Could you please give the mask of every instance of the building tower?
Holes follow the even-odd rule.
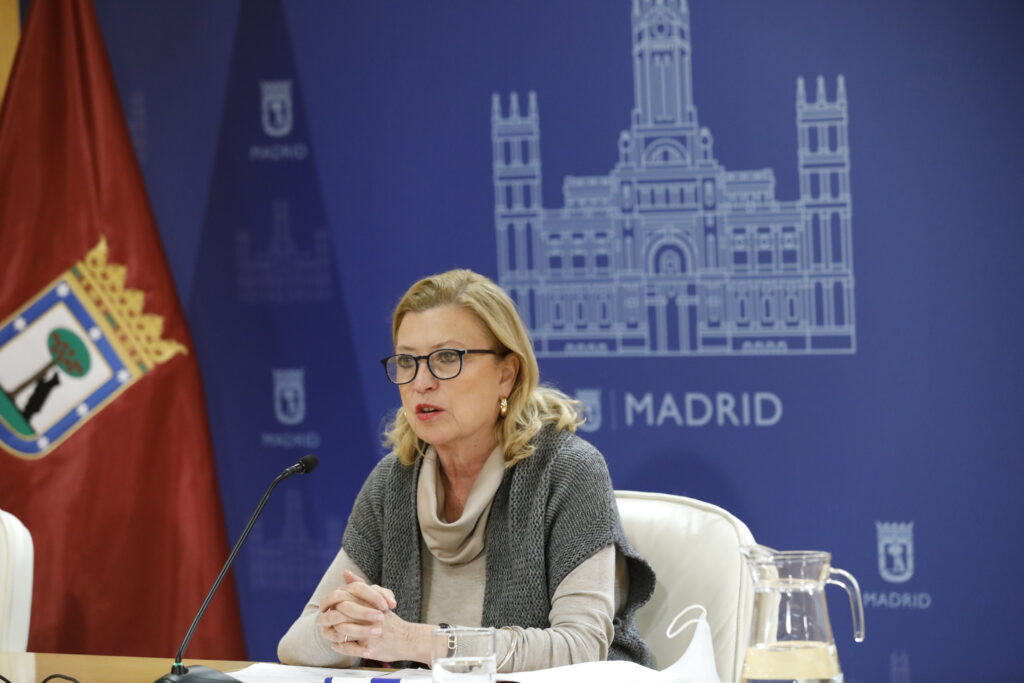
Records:
[[[635,98],[634,115],[638,117],[636,123],[641,126],[662,125],[677,125],[694,122],[696,118],[692,94],[691,48],[689,38],[689,16],[686,0],[634,0],[632,18]]]
[[[537,304],[532,286],[542,272],[535,245],[539,242],[542,220],[540,128],[536,94],[531,91],[528,96],[527,112],[520,114],[519,98],[515,92],[511,94],[508,116],[503,115],[499,94],[492,95],[492,132],[495,197],[495,220],[499,281],[520,308],[520,312],[531,327],[535,327]]]
[[[806,301],[812,348],[836,351],[854,351],[853,258],[852,253],[850,171],[847,98],[843,76],[838,76],[836,98],[828,101],[824,77],[818,76],[814,101],[808,101],[803,78],[797,80],[796,116],[798,131],[798,163],[800,186],[800,201],[804,216],[802,249],[807,280]]]
[[[632,24],[635,101],[632,126],[637,161],[644,166],[652,155],[669,155],[661,160],[689,165],[697,155],[697,116],[693,101],[689,14],[686,0],[633,0]]]

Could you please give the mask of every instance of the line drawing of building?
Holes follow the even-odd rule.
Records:
[[[911,683],[911,673],[910,656],[908,652],[904,650],[893,650],[890,656],[890,683]]]
[[[838,76],[833,99],[828,98],[824,76],[817,76],[815,97],[809,101],[803,78],[796,79],[799,199],[787,201],[776,199],[774,170],[727,171],[714,157],[711,130],[699,125],[693,100],[689,11],[686,0],[632,0],[634,103],[630,127],[619,135],[619,159],[607,176],[565,177],[562,208],[543,209],[541,186],[540,121],[536,93],[531,91],[523,108],[517,93],[511,93],[507,114],[497,93],[492,96],[493,171],[499,284],[512,296],[530,328],[538,356],[834,354],[856,352],[847,97],[843,75]]]
[[[317,585],[325,569],[335,557],[344,527],[344,522],[340,517],[330,516],[325,521],[326,532],[323,539],[316,539],[303,521],[304,493],[290,488],[285,494],[285,507],[280,536],[268,535],[262,524],[254,527],[247,549],[249,561],[248,579],[253,589],[286,592],[293,592]]]
[[[272,201],[272,233],[266,252],[258,252],[253,248],[250,233],[245,230],[237,230],[235,239],[238,299],[245,303],[295,303],[332,301],[333,295],[332,265],[330,236],[326,229],[316,229],[313,234],[313,250],[305,250],[300,247],[291,228],[290,205],[288,199],[276,198]]]

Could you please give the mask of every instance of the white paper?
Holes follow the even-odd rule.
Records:
[[[663,673],[631,662],[621,661],[606,661],[579,664],[521,673],[497,674],[497,681],[511,683],[664,683],[667,679]],[[370,683],[375,678],[400,678],[404,680],[431,681],[431,671],[423,669],[407,669],[390,673],[331,668],[303,667],[264,663],[259,663],[229,674],[243,683],[322,683],[330,676],[338,683]]]
[[[406,669],[390,673],[347,669],[294,666],[266,663],[257,663],[229,674],[242,683],[324,683],[325,679],[332,678],[340,683],[370,683],[375,677],[398,678],[405,680],[413,680],[426,681],[431,680],[431,671],[422,669]]]
[[[504,674],[498,674],[498,680],[516,683],[653,683],[665,680],[659,671],[632,662],[622,661],[604,661],[578,664],[528,672]]]

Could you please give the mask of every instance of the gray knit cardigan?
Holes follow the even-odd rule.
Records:
[[[652,595],[656,579],[652,568],[628,543],[622,529],[607,467],[602,455],[592,445],[570,432],[556,430],[549,424],[535,438],[536,453],[507,469],[493,500],[486,531],[486,582],[481,625],[550,628],[548,617],[555,589],[574,568],[612,542],[627,559],[630,592],[623,608],[614,618],[614,636],[607,658],[624,659],[650,666],[650,650],[636,629],[633,615]],[[343,538],[343,549],[372,582],[394,590],[398,615],[409,622],[421,621],[421,577],[420,536],[416,508],[417,481],[422,459],[407,467],[390,454],[380,461],[365,482],[357,498]]]

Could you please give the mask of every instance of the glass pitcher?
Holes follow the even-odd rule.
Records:
[[[741,683],[842,683],[843,679],[839,664],[824,593],[826,584],[841,585],[849,595],[853,617],[854,638],[857,643],[864,640],[864,616],[860,590],[856,579],[847,571],[830,567],[831,556],[828,552],[806,551],[777,551],[760,544],[740,548],[753,577],[755,593],[750,640],[744,659]]]

